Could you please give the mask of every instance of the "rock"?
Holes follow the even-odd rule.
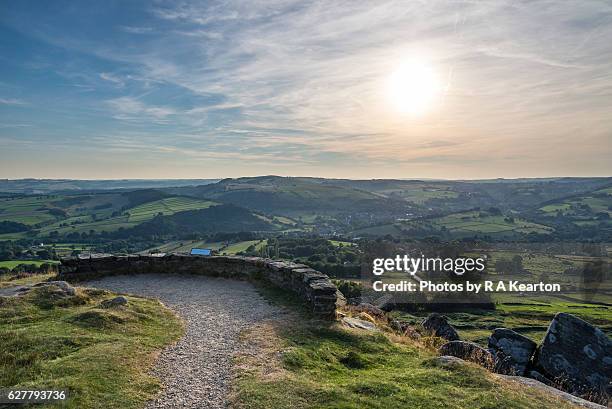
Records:
[[[342,323],[348,327],[361,329],[369,331],[379,331],[379,330],[376,326],[376,325],[370,322],[354,318],[349,317],[345,317],[343,318],[342,319]]]
[[[111,308],[113,307],[127,305],[128,301],[126,297],[122,296],[119,296],[112,299],[102,301],[101,306],[103,308]]]
[[[494,355],[496,363],[496,372],[511,375],[516,375],[523,376],[531,358],[536,349],[537,344],[528,338],[509,329],[503,328],[499,328],[494,330],[488,340],[488,345],[489,349]]]
[[[487,368],[493,368],[493,355],[488,351],[475,343],[464,341],[457,341],[448,342],[440,347],[438,351],[441,356],[448,355],[452,356],[476,363]]]
[[[589,393],[602,396],[610,395],[610,379],[612,379],[612,341],[598,328],[570,314],[564,313],[558,313],[552,321],[538,350],[535,362],[536,367],[547,377],[556,381],[562,380],[565,388],[572,393]]]
[[[14,287],[0,288],[0,296],[7,297],[16,296],[25,291],[27,291],[31,288],[27,286],[12,286]]]
[[[34,285],[33,287],[40,287],[55,286],[61,289],[64,294],[68,296],[72,296],[76,295],[76,289],[70,285],[70,284],[65,281],[48,281],[46,282],[41,282]]]
[[[397,332],[412,339],[416,340],[421,338],[421,336],[416,330],[409,322],[403,321],[396,319],[391,319],[389,322],[390,327]]]
[[[421,324],[425,330],[430,331],[436,336],[443,338],[449,341],[456,341],[460,339],[459,335],[453,327],[448,322],[447,318],[443,315],[436,313],[432,313]]]
[[[362,303],[355,306],[350,306],[350,311],[357,313],[365,313],[372,317],[382,321],[386,321],[387,319],[385,311],[371,304],[367,303]]]
[[[453,356],[448,355],[444,355],[434,358],[433,361],[434,365],[439,366],[446,368],[450,368],[465,364],[466,363],[463,359]]]
[[[553,382],[549,379],[539,372],[535,370],[532,370],[527,373],[528,377],[536,380],[545,384],[549,386],[554,386]]]
[[[520,383],[527,386],[546,392],[556,397],[572,403],[572,404],[586,408],[593,409],[606,409],[606,407],[569,394],[536,380],[519,376],[498,375],[506,380]]]
[[[336,290],[336,308],[343,307],[347,305],[347,301],[343,294],[338,290]]]

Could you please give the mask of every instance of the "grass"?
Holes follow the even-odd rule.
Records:
[[[207,208],[216,203],[213,202],[195,199],[187,197],[172,197],[151,202],[129,209],[129,222],[138,222],[138,223],[149,220],[161,213],[165,215],[170,215],[178,212],[190,210],[195,210]]]
[[[36,406],[47,408],[138,408],[143,407],[145,401],[154,397],[160,388],[159,381],[146,373],[152,364],[154,353],[175,340],[183,333],[182,324],[178,318],[157,301],[128,296],[129,305],[106,310],[99,307],[101,301],[115,296],[105,291],[92,289],[79,289],[74,297],[59,297],[52,288],[34,290],[24,297],[0,299],[0,386],[20,389],[68,389],[71,397],[65,405],[51,404]]]
[[[416,342],[384,333],[371,333],[346,329],[335,323],[326,323],[312,319],[301,308],[289,322],[278,323],[265,332],[257,333],[257,329],[243,333],[243,340],[265,340],[257,344],[269,349],[259,354],[258,360],[251,354],[238,355],[235,362],[238,371],[232,397],[233,407],[254,409],[275,408],[332,408],[336,409],[363,408],[463,408],[468,409],[570,407],[570,405],[536,391],[523,388],[505,382],[481,368],[471,364],[442,367],[435,362],[435,352]],[[276,298],[272,290],[265,290],[262,294],[273,301],[293,308],[295,302]]]
[[[329,241],[333,246],[338,247],[352,247],[356,246],[356,244],[352,242],[343,241],[335,240],[329,240]]]
[[[467,310],[460,312],[447,312],[443,314],[448,317],[450,322],[457,330],[462,339],[473,341],[486,346],[488,337],[493,329],[503,327],[512,329],[538,342],[542,340],[550,322],[557,312],[566,312],[575,315],[600,328],[610,336],[612,332],[612,307],[585,303],[564,301],[550,297],[543,297],[539,300],[533,299],[520,300],[515,296],[508,296],[506,301],[497,304],[496,310]],[[397,311],[393,314],[414,324],[420,323],[428,313],[410,314]]]
[[[489,234],[518,232],[527,234],[532,232],[539,233],[550,233],[552,229],[543,225],[534,223],[518,218],[512,223],[508,221],[502,216],[485,215],[480,216],[479,212],[463,212],[449,215],[441,218],[433,219],[433,224],[440,227],[444,226],[450,231],[456,233],[474,233]]]
[[[244,241],[232,244],[220,250],[223,253],[230,255],[234,255],[240,252],[244,252],[249,247],[252,245],[258,250],[268,242],[265,240],[252,240],[250,241]]]
[[[52,206],[52,199],[48,196],[32,196],[23,198],[9,198],[0,200],[0,220],[17,222],[29,225],[34,225],[40,223],[55,221],[57,219],[48,212],[48,208]]]

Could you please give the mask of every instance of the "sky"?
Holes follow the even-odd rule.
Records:
[[[612,3],[608,1],[257,1],[30,1],[0,2],[0,178],[62,178],[85,179],[144,178],[217,178],[274,174],[350,178],[437,178],[456,179],[612,175]],[[416,99],[416,112],[401,110],[402,98]]]

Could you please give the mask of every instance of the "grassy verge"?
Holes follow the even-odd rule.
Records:
[[[183,330],[181,321],[169,310],[157,301],[128,296],[129,305],[105,309],[100,307],[100,301],[114,297],[113,293],[92,289],[78,289],[75,296],[59,297],[52,286],[34,290],[22,297],[0,298],[0,387],[22,389],[69,389],[71,396],[66,405],[37,405],[42,408],[136,408],[143,407],[145,401],[155,396],[160,387],[159,381],[147,374],[156,352],[179,337]]]
[[[544,394],[506,382],[481,368],[471,364],[444,366],[437,364],[434,352],[422,344],[386,333],[370,333],[347,329],[336,323],[330,324],[314,320],[301,310],[286,321],[271,323],[250,330],[242,335],[245,341],[259,347],[260,352],[254,356],[252,348],[247,348],[250,352],[237,356],[235,366],[237,370],[231,406],[237,408],[362,408],[463,408],[467,409],[520,408],[565,408],[573,406]],[[283,299],[267,290],[263,294],[276,303],[284,303]],[[290,301],[289,306],[295,311]]]

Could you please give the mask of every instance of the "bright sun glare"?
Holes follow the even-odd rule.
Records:
[[[404,63],[395,70],[389,78],[388,85],[389,96],[396,109],[402,113],[413,115],[421,115],[430,109],[440,93],[441,89],[438,78],[432,67],[427,63],[416,61],[412,61]]]

